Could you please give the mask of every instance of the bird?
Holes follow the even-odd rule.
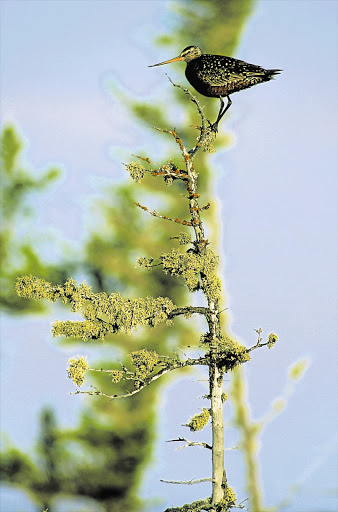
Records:
[[[176,57],[147,67],[154,67],[178,61],[184,61],[187,63],[185,73],[187,79],[197,92],[207,97],[218,97],[220,100],[220,109],[215,123],[209,125],[214,132],[218,132],[218,124],[232,103],[230,95],[234,93],[251,87],[257,84],[272,80],[276,74],[278,74],[283,70],[277,69],[271,69],[267,70],[259,66],[237,59],[222,55],[204,54],[202,50],[196,46],[188,46]],[[228,100],[226,106],[223,100],[224,96]]]

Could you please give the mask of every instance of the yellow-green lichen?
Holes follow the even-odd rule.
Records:
[[[86,358],[81,356],[77,358],[76,357],[70,358],[68,362],[69,366],[67,370],[69,378],[78,386],[82,386],[86,380],[84,375],[89,368],[89,365]]]
[[[192,417],[189,422],[188,425],[191,431],[198,431],[202,429],[208,422],[210,417],[210,413],[208,409],[207,408],[203,408],[202,412]]]
[[[237,497],[235,492],[231,487],[227,486],[226,493],[226,497],[219,503],[216,505],[220,506],[225,507],[219,510],[228,510],[236,505]]]
[[[136,162],[132,162],[128,164],[124,164],[127,171],[130,175],[132,179],[138,183],[142,180],[145,174],[146,170],[140,163]]]
[[[157,364],[159,360],[159,355],[154,351],[150,351],[143,349],[138,351],[132,352],[128,355],[132,363],[135,367],[135,376],[137,380],[144,381],[149,375],[153,370]]]
[[[185,232],[181,232],[180,234],[179,232],[178,238],[177,236],[180,245],[184,245],[192,243],[191,235],[190,234]]]
[[[59,299],[65,303],[69,303],[73,312],[81,310],[84,322],[77,321],[55,322],[53,329],[53,336],[79,337],[84,340],[103,338],[108,334],[123,331],[127,333],[139,326],[148,325],[154,328],[158,323],[169,321],[168,316],[175,306],[168,297],[125,299],[118,293],[113,293],[109,295],[105,293],[94,293],[86,283],[78,285],[73,279],[69,279],[63,286],[59,285],[54,286],[42,279],[32,276],[19,277],[16,286],[17,292],[21,297],[39,300],[44,299],[54,302]]]
[[[137,260],[137,264],[138,266],[147,270],[151,270],[153,267],[153,258],[139,257]]]
[[[194,291],[198,289],[202,286],[208,301],[212,301],[216,302],[221,296],[221,282],[216,271],[219,259],[209,247],[202,253],[197,253],[190,251],[183,253],[176,249],[174,249],[169,253],[162,254],[161,261],[163,271],[171,275],[183,277],[189,290]]]
[[[45,299],[51,302],[55,302],[60,299],[65,304],[69,302],[71,306],[72,311],[77,311],[81,309],[85,303],[87,299],[92,294],[91,289],[85,282],[79,285],[71,278],[67,280],[63,286],[59,285],[53,285],[43,279],[30,275],[26,276],[17,277],[16,288],[16,292],[20,297],[38,300]]]
[[[221,399],[223,403],[229,399],[227,398],[229,398],[227,393],[223,392],[222,391],[221,398]]]
[[[239,365],[245,362],[250,360],[250,356],[245,346],[242,345],[234,341],[229,338],[221,336],[218,340],[217,349],[217,353],[218,365],[223,368],[227,371],[232,370]]]
[[[159,172],[164,174],[163,175],[164,181],[167,186],[171,186],[173,182],[174,178],[173,173],[175,173],[177,169],[176,165],[171,161],[170,161],[165,164],[166,165],[161,165],[159,168]]]
[[[76,338],[80,338],[84,341],[98,339],[103,339],[107,333],[107,329],[101,322],[87,321],[89,320],[81,321],[71,321],[57,321],[53,323],[52,328],[52,333],[53,337],[62,336],[69,338],[73,337]]]
[[[203,138],[201,142],[202,148],[203,146],[203,151],[208,153],[212,153],[215,151],[214,147],[214,143],[216,139],[216,133],[212,130],[210,129]]]
[[[110,375],[111,373],[111,379],[113,383],[116,383],[120,382],[123,377],[123,372],[120,370],[111,370]]]
[[[268,339],[267,344],[269,349],[271,349],[276,342],[277,342],[279,338],[277,337],[279,336],[274,333],[270,333],[268,336]]]

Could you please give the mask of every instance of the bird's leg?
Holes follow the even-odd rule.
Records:
[[[210,127],[211,129],[217,133],[218,131],[218,125],[221,119],[230,107],[232,103],[230,96],[227,96],[227,100],[228,100],[227,104],[224,108],[224,102],[222,97],[220,97],[220,101],[221,103],[220,108],[217,119],[216,120]]]

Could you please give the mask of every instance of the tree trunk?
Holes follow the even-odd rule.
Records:
[[[213,481],[212,504],[216,504],[224,498],[224,493],[225,489],[222,485],[224,472],[224,437],[223,414],[222,392],[223,376],[215,363],[213,366],[210,366],[210,381],[211,403],[212,427],[212,475]]]

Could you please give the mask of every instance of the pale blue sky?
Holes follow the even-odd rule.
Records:
[[[286,409],[263,434],[261,451],[262,475],[268,505],[278,504],[292,484],[307,474],[303,488],[288,511],[303,512],[334,511],[336,502],[333,497],[337,474],[333,441],[336,434],[336,322],[336,183],[337,161],[337,3],[333,0],[260,0],[235,55],[239,58],[269,68],[281,68],[285,71],[275,81],[235,95],[229,116],[221,127],[232,132],[235,142],[230,149],[213,157],[217,192],[224,199],[222,240],[226,284],[229,296],[233,332],[249,345],[255,341],[254,327],[278,332],[281,341],[273,351],[256,351],[251,364],[246,367],[252,413],[257,418],[264,414],[285,385],[287,369],[297,359],[308,356],[313,362]],[[47,226],[69,240],[82,241],[89,222],[84,210],[91,196],[105,180],[125,180],[122,162],[137,148],[145,147],[155,135],[143,134],[132,122],[125,109],[106,93],[106,81],[113,76],[127,92],[151,102],[168,94],[167,69],[147,69],[148,65],[171,57],[152,45],[154,34],[169,32],[172,20],[167,1],[16,1],[2,1],[1,63],[2,118],[16,123],[29,145],[25,155],[34,170],[50,164],[61,164],[65,172],[62,181],[39,202],[41,229]],[[55,348],[50,338],[50,321],[61,316],[55,309],[50,318],[4,318],[2,331],[3,391],[2,427],[23,449],[31,446],[37,432],[36,413],[45,403],[55,406],[64,424],[72,424],[81,400],[66,393],[74,389],[64,375],[69,354]],[[191,379],[172,384],[164,396],[155,461],[148,471],[142,491],[146,497],[162,495],[163,505],[148,512],[158,512],[173,503],[177,505],[209,494],[209,485],[172,487],[159,483],[160,478],[186,479],[208,475],[208,463],[201,452],[176,451],[164,440],[187,434],[180,425],[201,406],[202,386]],[[242,467],[238,453],[228,453],[230,482],[244,499]],[[185,85],[184,67],[177,64],[170,67],[170,75]],[[10,497],[6,497],[4,512],[16,512]],[[227,447],[235,441],[233,431],[228,431]],[[44,364],[44,373],[36,370]],[[25,511],[35,510],[24,504]]]

